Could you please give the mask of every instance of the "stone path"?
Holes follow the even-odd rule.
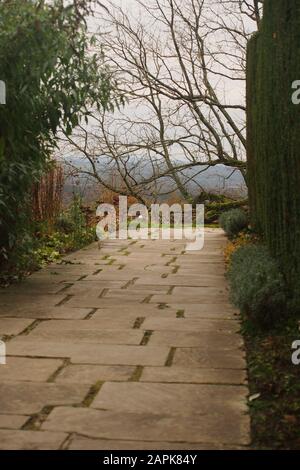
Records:
[[[99,252],[96,244],[67,257],[63,264],[50,266],[32,276],[24,282],[0,293],[0,334],[7,344],[7,365],[0,365],[0,449],[146,449],[206,449],[243,448],[249,444],[249,421],[246,404],[247,394],[245,363],[237,316],[229,303],[222,256],[225,239],[219,230],[207,230],[204,250],[197,252],[185,252],[185,241],[106,241]]]

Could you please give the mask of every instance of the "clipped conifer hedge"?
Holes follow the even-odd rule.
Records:
[[[258,33],[249,41],[247,67],[247,102],[248,180],[252,223],[262,233],[271,252],[278,262],[288,284],[298,299],[298,306],[300,297],[300,104],[293,104],[292,96],[295,91],[291,86],[295,81],[300,80],[300,0],[264,0],[264,16]]]

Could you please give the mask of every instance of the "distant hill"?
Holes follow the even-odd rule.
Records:
[[[195,167],[185,171],[181,176],[182,180],[193,195],[200,193],[202,188],[207,192],[218,194],[223,194],[235,198],[245,198],[247,195],[247,188],[243,177],[240,171],[223,165],[215,165],[217,166],[207,168],[204,172],[199,173],[201,167]],[[91,201],[100,196],[95,180],[83,174],[80,174],[80,170],[85,170],[89,168],[89,163],[85,160],[81,158],[72,157],[72,165],[76,166],[79,170],[78,177],[76,177],[76,184],[74,188],[74,178],[67,178],[65,183],[64,194],[67,201],[73,192],[80,192],[86,201]],[[102,161],[98,166],[99,172],[102,176],[106,174],[107,176],[106,180],[111,182],[112,174],[115,173],[113,167],[109,164]],[[163,192],[176,191],[176,187],[173,181],[169,178],[164,177],[160,181],[160,185],[163,189]],[[138,170],[145,178],[152,173],[152,169],[143,163],[143,168]],[[69,171],[66,165],[66,173]],[[161,196],[161,200],[166,199]]]

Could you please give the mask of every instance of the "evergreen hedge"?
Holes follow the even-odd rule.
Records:
[[[300,106],[292,103],[292,83],[300,78],[300,0],[264,0],[264,15],[259,32],[249,41],[247,67],[247,104],[248,178],[252,223],[263,235],[272,255],[278,260],[288,285],[300,299]]]

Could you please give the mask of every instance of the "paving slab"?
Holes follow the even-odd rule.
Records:
[[[225,334],[217,331],[183,331],[154,331],[150,338],[149,343],[151,345],[166,345],[172,347],[201,348],[205,350],[234,350],[239,349],[243,346],[243,342],[238,334],[230,333]]]
[[[88,408],[58,407],[52,411],[42,426],[42,430],[72,432],[87,436],[105,439],[144,441],[162,441],[198,443],[216,443],[234,445],[249,445],[249,421],[246,414],[239,413],[229,418],[212,412],[210,415],[195,414],[191,416],[183,416],[162,414],[124,413],[104,411]]]
[[[6,360],[6,364],[0,366],[0,384],[9,381],[18,381],[41,382],[46,382],[52,374],[62,366],[63,362],[57,359],[45,359],[18,357],[13,357],[9,356]]]
[[[3,414],[24,414],[29,415],[40,412],[43,406],[68,405],[80,404],[88,393],[89,389],[88,385],[76,384],[63,384],[45,383],[23,382],[15,382],[0,383],[0,409]]]
[[[67,439],[68,435],[59,431],[54,433],[52,432],[22,430],[12,431],[4,430],[0,430],[0,449],[3,450],[55,450],[59,449],[66,439]]]
[[[62,284],[65,282],[74,282],[78,280],[82,277],[82,272],[77,274],[73,274],[67,271],[53,272],[54,273],[47,271],[43,270],[37,272],[30,275],[28,279],[25,280],[26,284],[34,286],[38,284],[45,287],[49,285],[51,286],[53,285]]]
[[[184,318],[176,318],[172,319],[166,318],[147,318],[143,324],[143,329],[148,330],[152,330],[157,331],[161,330],[174,331],[212,331],[210,332],[219,331],[223,331],[229,333],[233,333],[238,331],[240,327],[237,321],[231,320],[219,320]]]
[[[140,293],[135,293],[131,292],[126,289],[122,290],[113,289],[109,289],[106,294],[102,297],[103,300],[107,302],[110,300],[112,300],[121,304],[125,301],[128,303],[136,302],[137,303],[141,303],[145,300],[148,295],[151,295],[147,292],[145,293],[142,291],[138,292]]]
[[[37,279],[33,280],[25,280],[22,284],[18,285],[18,290],[17,292],[18,296],[31,296],[50,295],[55,294],[59,295],[60,291],[65,288],[65,284],[58,282],[51,282],[47,278],[47,282],[41,282]],[[6,296],[15,295],[15,286],[13,285],[6,289]],[[0,299],[4,298],[2,293],[2,297],[0,294]]]
[[[113,335],[115,330],[120,331],[126,330],[130,334],[140,333],[138,331],[134,332],[131,327],[133,327],[137,314],[134,312],[125,316],[115,311],[114,316],[112,314],[110,308],[107,313],[106,310],[95,312],[91,318],[87,320],[50,320],[44,321],[38,325],[36,327],[30,334],[30,338],[41,333],[53,333],[54,335],[58,332],[63,333],[67,333],[70,331],[76,334],[82,333],[83,335],[87,333],[88,335],[92,330],[97,335],[101,336],[104,330],[108,330]]]
[[[40,308],[46,305],[53,307],[61,303],[65,296],[61,295],[47,295],[41,294],[33,297],[30,295],[20,293],[19,295],[18,290],[14,291],[10,290],[6,292],[5,289],[0,295],[0,306],[1,312],[7,308],[12,307],[16,305],[23,305],[25,309],[25,307],[36,308]]]
[[[80,308],[76,307],[72,308],[68,306],[48,307],[47,304],[43,305],[25,305],[17,303],[16,306],[12,305],[1,308],[1,315],[2,317],[30,319],[34,320],[57,319],[82,319],[86,317],[91,312],[92,308]]]
[[[182,443],[161,442],[157,441],[153,442],[141,441],[113,440],[103,439],[90,439],[78,436],[72,439],[72,440],[68,448],[70,450],[165,450],[228,450],[228,447],[219,444],[219,446],[214,443],[206,444]],[[234,448],[238,450],[238,447]]]
[[[153,347],[113,345],[108,345],[81,343],[75,343],[71,341],[53,342],[36,340],[27,338],[17,338],[9,342],[7,346],[7,354],[16,356],[47,357],[71,358],[72,362],[78,364],[92,364],[115,365],[162,365],[166,362],[169,352],[169,348],[164,346],[161,347],[157,346]]]
[[[124,304],[132,304],[133,301],[137,304],[142,304],[143,296],[139,296],[135,297],[128,294],[124,294],[124,296],[120,297],[119,296],[115,298],[113,297],[106,298],[106,297],[95,297],[87,295],[85,296],[77,296],[71,297],[65,305],[69,307],[76,308],[80,307],[81,308],[87,308],[91,309],[96,308],[115,307],[119,306],[120,310]]]
[[[170,266],[164,266],[163,269],[160,265],[152,264],[148,264],[150,265],[146,265],[143,270],[143,275],[151,273],[158,273],[159,275],[166,274],[170,275],[171,274],[174,272],[174,267]],[[126,265],[125,268],[123,269],[126,269]]]
[[[36,328],[30,335],[31,339],[42,341],[65,342],[74,342],[74,344],[83,343],[109,344],[120,345],[122,344],[127,345],[139,345],[141,342],[144,334],[142,330],[136,329],[102,329],[96,330],[91,326],[91,330],[85,329],[86,330],[75,331],[71,329],[66,330],[54,329],[47,331],[45,327],[42,329]],[[0,371],[0,379],[1,377],[1,369]]]
[[[170,367],[145,367],[140,378],[140,382],[177,383],[188,383],[211,384],[221,384],[244,385],[246,384],[247,376],[246,371],[242,369],[213,369],[197,367],[182,367],[174,365]]]
[[[116,280],[112,281],[107,281],[96,280],[92,281],[89,281],[89,284],[87,284],[87,281],[78,281],[74,283],[69,288],[65,290],[65,293],[69,295],[74,295],[83,296],[87,295],[87,291],[91,296],[99,296],[104,289],[110,289],[114,288],[115,289],[120,288],[127,283],[124,281],[120,281]]]
[[[151,414],[158,415],[192,416],[194,413],[204,415],[214,414],[227,416],[228,420],[233,414],[247,411],[246,406],[247,388],[240,386],[190,384],[150,383],[123,382],[119,383],[107,382],[101,388],[99,392],[91,404],[91,408],[113,411]]]
[[[136,366],[109,366],[87,365],[69,365],[60,372],[55,381],[57,383],[67,383],[96,384],[97,382],[114,381],[128,381],[133,375],[136,369]]]
[[[158,279],[156,284],[142,284],[144,283],[139,284],[138,285],[136,280],[132,285],[127,285],[127,290],[132,291],[138,291],[143,290],[141,291],[148,290],[146,291],[151,290],[160,291],[156,293],[163,293],[167,294],[168,290],[169,290],[170,286],[166,284],[165,285],[160,283],[160,279]]]
[[[239,314],[237,310],[233,306],[229,304],[216,304],[210,303],[212,304],[171,304],[172,308],[184,311],[185,318],[202,319],[226,319],[239,320]]]
[[[185,288],[186,286],[201,287],[222,287],[226,286],[226,281],[223,275],[207,276],[204,275],[200,277],[192,276],[182,276],[179,274],[169,274],[165,277],[156,277],[147,275],[146,276],[142,276],[136,281],[135,285],[137,286],[141,284],[153,286],[153,285],[158,284],[162,286],[180,286]]]
[[[159,304],[179,303],[194,304],[209,304],[212,302],[222,304],[226,303],[229,297],[225,294],[219,293],[209,293],[211,292],[205,293],[204,291],[197,294],[191,295],[182,288],[181,294],[177,293],[175,294],[173,293],[169,295],[165,295],[157,294],[152,296],[149,302]]]
[[[181,261],[176,261],[169,266],[176,266],[178,270],[177,272],[179,276],[184,276],[188,275],[189,276],[194,275],[195,277],[199,276],[212,275],[225,275],[225,267],[219,264],[201,263],[193,263],[185,264]]]
[[[106,298],[118,298],[122,299],[124,297],[130,297],[134,302],[134,300],[138,301],[143,300],[149,297],[149,295],[162,294],[167,294],[169,290],[168,286],[163,287],[159,285],[157,289],[156,286],[144,286],[142,289],[140,285],[136,287],[133,283],[132,285],[129,284],[127,288],[121,289],[115,289],[113,288],[108,290],[104,297]]]
[[[101,313],[95,312],[89,320],[63,320],[54,319],[41,322],[30,335],[31,336],[36,330],[36,333],[49,332],[56,332],[58,331],[63,332],[72,331],[73,333],[77,333],[94,330],[96,334],[101,334],[102,330],[108,329],[112,330],[129,329],[133,328],[137,316],[135,312],[125,317],[116,313],[114,317],[111,314],[110,309],[107,314],[105,309]]]
[[[117,318],[120,321],[124,320],[124,317],[129,318],[134,318],[134,319],[143,317],[146,318],[175,318],[177,313],[179,309],[175,308],[161,308],[157,305],[151,304],[142,304],[130,303],[126,304],[126,315],[124,315],[124,308],[121,303],[120,303],[115,306],[102,306],[102,308],[97,309],[93,315],[93,320],[110,319],[113,323]]]
[[[10,415],[0,414],[0,429],[20,429],[28,420],[28,416],[22,415]],[[0,447],[1,449],[1,445],[0,443]]]
[[[221,369],[243,369],[245,366],[245,358],[242,350],[219,350],[217,344],[215,350],[211,349],[197,348],[177,348],[173,360],[172,364],[184,367],[200,367]]]
[[[96,273],[88,276],[83,279],[82,282],[99,281],[124,282],[121,284],[125,285],[127,282],[131,281],[135,278],[137,278],[142,275],[144,269],[135,270],[126,268],[126,266],[122,269],[116,268],[111,266]]]
[[[172,292],[172,295],[176,296],[179,295],[189,296],[190,297],[201,300],[201,297],[212,296],[212,297],[225,296],[228,294],[228,290],[223,284],[219,287],[201,287],[197,286],[192,287],[184,286],[183,288],[179,287],[175,287]]]
[[[1,318],[0,316],[0,336],[9,335],[16,335],[20,333],[30,326],[33,322],[33,320],[32,319],[20,318],[21,319],[13,318]]]

